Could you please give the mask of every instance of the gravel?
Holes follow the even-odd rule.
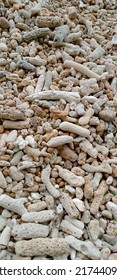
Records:
[[[0,7],[0,256],[0,260],[35,259],[42,259],[51,260],[55,259],[70,260],[76,259],[81,260],[117,260],[117,143],[117,41],[117,34],[116,1],[102,0],[76,1],[58,0],[54,1],[54,6],[52,0],[28,1],[5,1],[1,0]]]

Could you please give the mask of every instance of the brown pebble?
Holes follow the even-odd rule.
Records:
[[[97,154],[99,155],[97,155],[101,162],[106,158],[100,153]]]
[[[4,17],[0,17],[0,27],[3,29],[8,29],[10,26],[9,21]]]
[[[58,173],[56,168],[53,168],[53,171],[52,169],[51,174],[52,178],[58,178]]]
[[[109,100],[112,100],[113,98],[113,94],[111,90],[109,88],[107,91],[106,89],[106,94]]]
[[[9,174],[9,169],[5,167],[5,169],[4,167],[2,172],[5,177],[9,176],[10,172]]]
[[[54,148],[50,147],[48,147],[47,150],[48,153],[52,153],[54,150]]]
[[[69,170],[73,169],[72,168],[72,163],[68,160],[67,159],[64,163],[64,168],[68,169]]]
[[[60,186],[61,188],[65,186],[65,182],[61,181],[59,184],[59,188]]]
[[[117,165],[115,164],[111,164],[112,170],[112,176],[116,178],[117,178]]]
[[[22,69],[21,68],[18,72],[18,74],[20,78],[24,78],[25,75],[25,71]]]
[[[57,185],[58,183],[59,185],[62,180],[62,178],[57,178],[56,183],[57,181]]]
[[[16,194],[15,193],[7,192],[6,194],[12,198],[15,198]],[[15,213],[15,215],[16,215],[16,214]]]
[[[4,133],[4,128],[1,124],[0,127],[0,134]]]
[[[32,111],[33,109],[35,113],[35,117],[36,116],[43,118],[47,115],[46,114],[45,110],[42,110],[42,108],[36,105],[32,105],[31,108],[32,106]]]
[[[67,114],[65,111],[58,110],[54,110],[50,113],[50,117],[56,119],[60,118],[61,119],[65,119],[63,118],[68,115]]]
[[[106,130],[105,124],[103,120],[101,120],[99,124],[99,125],[96,126],[96,130],[99,134],[101,137],[103,135],[105,128]]]
[[[14,143],[12,142],[8,142],[7,144],[7,148],[11,150],[15,149],[14,148]]]
[[[13,10],[15,11],[19,11],[19,5],[17,4],[13,4]]]
[[[84,193],[84,197],[89,200],[92,198],[93,194],[93,188],[91,186],[91,181],[89,179],[85,179]]]
[[[10,161],[11,157],[10,155],[1,155],[0,158],[0,160],[3,160]]]

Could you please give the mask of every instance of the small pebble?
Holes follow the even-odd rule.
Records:
[[[8,29],[10,26],[9,21],[4,17],[0,17],[0,27],[3,29]]]
[[[21,61],[18,61],[17,65],[18,67],[23,69],[29,71],[35,72],[36,71],[36,67],[29,63],[24,60],[19,60]]]
[[[4,43],[0,42],[0,52],[7,52],[8,50],[7,45]]]

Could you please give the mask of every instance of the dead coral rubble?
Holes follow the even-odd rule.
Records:
[[[22,0],[15,1],[13,0],[1,1],[0,0],[0,256],[1,260],[33,259],[94,260],[117,260],[117,134],[117,29],[116,0],[85,0],[81,1],[53,0],[26,1]]]

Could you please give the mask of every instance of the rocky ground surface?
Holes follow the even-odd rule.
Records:
[[[73,1],[63,0],[59,1],[45,0],[36,1],[24,0],[0,0],[0,215],[0,259],[14,260],[19,259],[67,259],[71,260],[78,259],[93,260],[97,259],[110,260],[117,260],[117,114],[117,5],[116,0],[93,0]]]

